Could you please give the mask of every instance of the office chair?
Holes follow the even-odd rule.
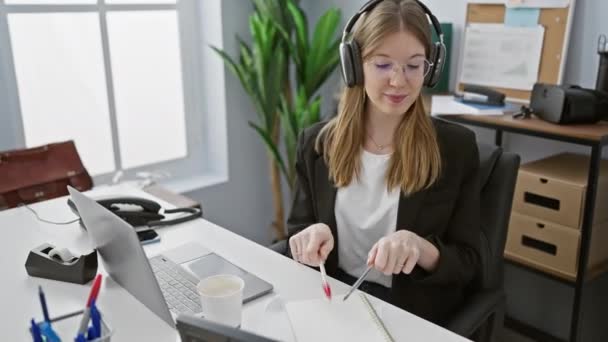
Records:
[[[503,325],[506,302],[505,293],[503,287],[504,251],[511,210],[513,194],[520,161],[519,156],[513,153],[503,152],[502,148],[491,145],[479,143],[481,198],[481,232],[480,236],[481,244],[481,268],[468,290],[468,296],[464,304],[445,325],[446,328],[458,334],[477,341],[493,341],[499,335]],[[281,254],[285,254],[287,249],[287,240],[277,242],[269,248]]]
[[[477,341],[494,341],[503,327],[506,301],[503,285],[504,261],[503,256],[511,211],[512,201],[520,160],[519,156],[513,153],[503,152],[502,148],[491,145],[479,143],[481,195],[481,232],[480,237],[481,269],[469,288],[469,295],[461,309],[445,324],[446,328],[458,334]]]

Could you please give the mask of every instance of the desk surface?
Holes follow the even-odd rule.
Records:
[[[608,143],[608,122],[600,122],[596,124],[572,125],[559,125],[544,121],[534,116],[527,119],[514,119],[512,115],[438,115],[440,118],[451,121],[496,129],[510,130],[514,132],[523,132],[533,135],[540,135],[542,134],[557,140],[579,140],[584,143],[590,144],[595,143]]]
[[[4,272],[0,294],[3,341],[29,341],[28,322],[33,316],[39,320],[42,316],[37,293],[37,285],[42,285],[46,294],[50,315],[55,316],[81,309],[89,290],[89,285],[78,285],[27,276],[24,264],[29,250],[45,242],[69,248],[76,253],[83,253],[91,249],[87,235],[76,223],[65,226],[56,226],[37,221],[32,213],[25,208],[18,208],[0,212],[0,225],[4,232],[4,245],[0,250],[0,269]],[[265,320],[267,303],[279,295],[284,301],[318,298],[321,294],[318,272],[295,262],[268,249],[205,220],[199,219],[181,225],[159,229],[162,241],[145,247],[146,253],[151,256],[188,242],[195,242],[216,252],[235,264],[274,284],[274,293],[245,304],[243,314],[243,328],[264,335],[289,341],[294,341],[291,333],[287,336],[273,325],[275,321]],[[180,341],[177,332],[165,323],[109,278],[105,278],[99,297],[99,306],[115,333],[111,341],[145,340],[150,341]],[[372,297],[372,302],[397,341],[465,341],[465,339],[403,310]],[[66,221],[74,218],[66,204],[66,198],[60,198],[32,205],[45,220]],[[137,189],[125,186],[98,188],[93,195],[124,194],[153,198],[148,194]],[[348,286],[331,278],[334,293],[345,293]],[[100,272],[105,273],[103,266],[100,262]],[[159,202],[168,207],[168,203]]]

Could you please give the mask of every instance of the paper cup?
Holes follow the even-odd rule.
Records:
[[[198,283],[197,288],[200,297],[202,308],[204,318],[212,321],[232,327],[239,327],[241,324],[244,282],[243,279],[234,275],[222,274],[204,278]]]

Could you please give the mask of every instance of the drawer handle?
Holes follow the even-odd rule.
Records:
[[[545,226],[545,224],[539,223],[536,224],[539,229],[543,229]]]
[[[556,245],[552,244],[536,239],[523,235],[522,238],[522,245],[547,253],[547,254],[556,255],[557,249]]]
[[[548,180],[544,178],[540,178],[540,182],[543,184],[549,183],[548,182]]]
[[[527,203],[532,204],[546,208],[556,210],[560,210],[560,201],[556,199],[528,192],[524,192],[524,202]]]

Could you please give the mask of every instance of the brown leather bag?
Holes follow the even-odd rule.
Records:
[[[77,151],[73,141],[66,141],[33,148],[0,152],[0,208],[12,208],[22,204],[26,204],[63,196],[68,194],[67,186],[70,185],[81,191],[91,189],[93,185],[92,179],[83,165]]]

